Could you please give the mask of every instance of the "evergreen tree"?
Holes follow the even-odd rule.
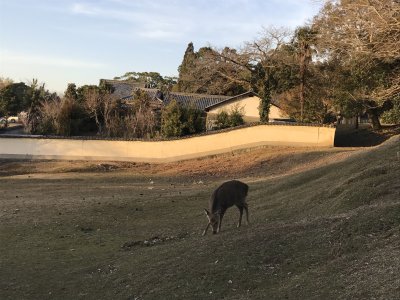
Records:
[[[182,135],[182,131],[183,125],[181,121],[181,110],[176,100],[172,100],[163,110],[162,112],[161,131],[163,136],[168,137],[177,137]]]
[[[192,42],[191,41],[188,45],[184,55],[183,60],[181,64],[178,69],[179,73],[178,84],[178,90],[182,92],[192,92],[191,88],[193,84],[192,81],[193,77],[192,76],[195,65],[196,55],[194,51],[194,47]]]

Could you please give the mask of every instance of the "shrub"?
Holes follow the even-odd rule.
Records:
[[[229,123],[231,127],[239,126],[244,124],[244,120],[243,117],[244,113],[243,112],[243,108],[239,108],[238,106],[234,106],[231,110],[230,114],[229,115]]]
[[[236,105],[231,109],[229,113],[223,110],[218,113],[216,117],[216,125],[218,129],[221,129],[231,127],[239,126],[244,124],[243,114],[244,116],[243,108],[240,108]]]
[[[381,117],[383,122],[387,124],[400,124],[400,101],[396,101],[392,109],[384,112]]]
[[[181,110],[176,100],[172,100],[163,110],[162,112],[161,123],[161,131],[163,136],[168,137],[174,137],[181,136],[182,134],[183,125],[181,121]]]
[[[172,100],[162,111],[161,124],[161,131],[163,136],[168,137],[176,137],[193,134],[205,131],[205,118],[202,111],[199,110],[194,107],[181,107],[176,100]]]

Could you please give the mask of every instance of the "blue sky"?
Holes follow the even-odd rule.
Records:
[[[217,47],[240,47],[244,42],[253,40],[261,31],[263,26],[284,26],[293,28],[303,24],[317,13],[321,5],[321,1],[311,0],[96,0],[0,0],[0,76],[19,81],[27,82],[34,78],[46,83],[47,88],[52,91],[63,92],[69,82],[74,82],[79,86],[85,84],[98,84],[100,78],[112,78],[123,74],[128,71],[156,71],[165,76],[178,75],[177,69],[182,60],[187,44],[192,41],[196,49],[209,45]]]

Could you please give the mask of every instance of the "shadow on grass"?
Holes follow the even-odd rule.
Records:
[[[334,143],[335,147],[369,147],[376,146],[382,143],[388,139],[392,136],[400,133],[400,125],[387,125],[383,126],[381,130],[377,131],[368,128],[360,129],[355,129],[351,131],[337,131]]]

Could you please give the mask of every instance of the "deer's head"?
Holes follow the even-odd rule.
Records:
[[[209,223],[212,227],[212,231],[214,235],[215,234],[219,232],[218,231],[220,220],[220,213],[218,210],[216,213],[212,213],[210,212],[206,209],[204,209],[205,212],[208,219]]]

